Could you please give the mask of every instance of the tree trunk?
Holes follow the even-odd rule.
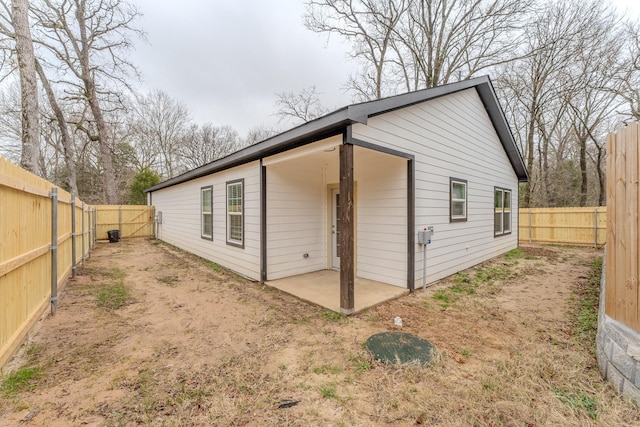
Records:
[[[37,173],[40,155],[39,130],[39,115],[36,72],[35,67],[35,58],[28,17],[28,0],[12,0],[12,19],[15,32],[16,48],[20,79],[22,119],[22,143],[21,166],[33,173]]]
[[[602,169],[603,153],[603,148],[602,148],[596,144],[598,150],[597,159],[596,169],[597,167],[597,174],[599,183],[599,187],[598,202],[599,206],[605,206],[606,202],[606,191],[605,187],[606,183],[606,175]]]
[[[49,81],[42,68],[40,63],[36,59],[35,66],[48,99],[51,107],[54,112],[61,134],[65,163],[67,170],[67,183],[70,193],[74,196],[78,197],[77,180],[76,173],[74,148],[69,134],[64,114],[57,101]]]
[[[533,119],[531,119],[528,125],[527,138],[527,169],[530,174],[533,169],[534,159],[534,127],[535,125]],[[532,189],[531,182],[529,181],[525,184],[524,205],[525,208],[531,207],[531,201]]]
[[[543,140],[541,154],[540,152],[541,160],[541,176],[543,184],[544,192],[546,199],[546,206],[552,207],[555,206],[556,201],[555,198],[554,191],[551,187],[549,180],[549,163],[548,159],[549,145],[549,140],[545,135]]]
[[[84,79],[85,89],[87,93],[87,100],[97,127],[99,143],[100,155],[103,171],[103,179],[104,191],[107,204],[117,204],[116,180],[112,152],[108,142],[108,132],[106,123],[103,116],[93,81],[90,78]]]
[[[580,151],[579,158],[581,177],[581,191],[579,203],[579,206],[586,206],[587,196],[587,180],[588,178],[587,173],[586,150],[586,146],[587,136],[580,136]]]
[[[107,126],[101,108],[90,64],[89,54],[91,47],[88,40],[85,10],[85,1],[76,2],[76,18],[78,23],[80,36],[80,60],[81,74],[86,98],[90,108],[97,127],[99,149],[103,171],[103,181],[105,198],[107,204],[117,204],[116,180],[112,153],[109,144],[109,138]]]

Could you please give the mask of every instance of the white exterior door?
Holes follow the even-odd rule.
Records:
[[[340,204],[339,189],[334,187],[331,191],[331,248],[332,258],[331,267],[335,269],[340,269],[340,219],[339,221],[340,213]]]

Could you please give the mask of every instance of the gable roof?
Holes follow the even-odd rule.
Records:
[[[475,88],[483,104],[520,183],[528,181],[528,174],[523,160],[512,134],[489,77],[482,76],[476,78],[372,101],[350,105],[291,129],[202,166],[148,188],[144,192],[150,192],[175,185],[220,171],[247,163],[328,137],[342,133],[348,126],[357,123],[367,124],[368,118],[412,105],[471,88]]]

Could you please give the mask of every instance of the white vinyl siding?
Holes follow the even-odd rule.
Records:
[[[267,166],[267,279],[271,280],[321,270],[327,268],[326,229],[326,191],[323,176],[324,165],[312,158],[301,157],[289,161]]]
[[[213,223],[212,208],[212,187],[208,186],[201,189],[201,238],[212,240],[213,235],[212,234]]]
[[[163,223],[160,230],[160,238],[173,245],[219,264],[249,278],[256,280],[260,280],[260,172],[259,161],[250,163],[153,192],[153,203],[157,211],[163,212]],[[243,201],[244,214],[243,237],[244,248],[228,245],[225,238],[227,225],[226,205],[226,182],[243,179],[244,196]],[[213,242],[198,237],[201,227],[201,212],[200,189],[207,186],[212,186],[212,226]]]
[[[355,146],[354,157],[354,172],[356,183],[356,276],[405,288],[407,283],[407,159],[384,154]]]
[[[518,200],[517,190],[518,184],[517,178],[482,103],[475,89],[469,89],[432,100],[369,118],[368,123],[353,125],[353,137],[415,156],[415,220],[416,230],[426,226],[434,226],[435,233],[428,248],[427,261],[427,284],[482,262],[517,247],[517,232],[499,239],[494,238],[494,187],[513,188],[511,198]],[[450,177],[460,176],[462,172],[467,182],[467,212],[472,214],[462,223],[450,223]],[[422,247],[416,244],[414,248],[416,253],[415,284],[420,287],[422,279]],[[517,230],[517,203],[511,211],[511,228]]]
[[[244,205],[243,200],[243,180],[230,182],[226,183],[227,212],[226,210],[227,219],[227,243],[240,246],[243,246],[244,241],[243,208]]]

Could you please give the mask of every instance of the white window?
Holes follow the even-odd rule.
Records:
[[[458,222],[467,220],[467,182],[468,181],[454,178],[450,178],[450,222]]]
[[[238,180],[236,181],[227,182],[226,186],[227,190],[227,243],[231,245],[235,245],[243,247],[244,239],[243,200],[244,195],[243,190],[243,180]]]
[[[210,186],[201,188],[201,238],[206,239],[212,240],[213,237],[212,232],[212,186]]]
[[[499,188],[495,188],[494,217],[494,235],[498,236],[511,233],[511,190]]]

